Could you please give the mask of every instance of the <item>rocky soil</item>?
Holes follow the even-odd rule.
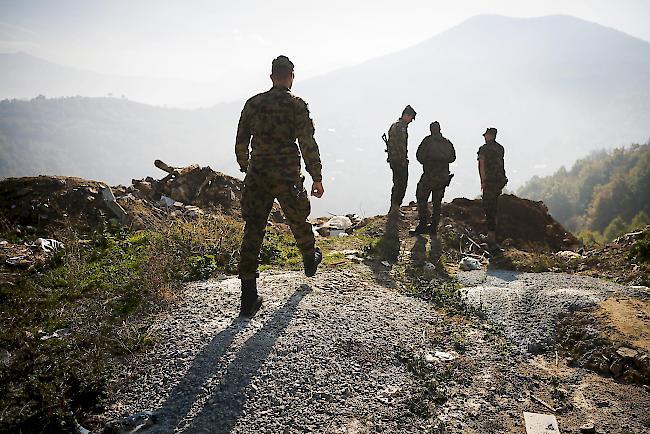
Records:
[[[646,432],[650,424],[650,391],[642,386],[622,384],[570,365],[550,352],[534,357],[518,349],[529,338],[506,325],[506,337],[488,321],[449,316],[419,298],[406,296],[392,288],[390,268],[375,264],[325,272],[310,280],[296,272],[264,273],[259,283],[267,303],[251,322],[236,318],[239,291],[237,279],[199,283],[187,288],[178,307],[156,319],[152,331],[160,341],[147,355],[133,359],[131,367],[115,376],[118,393],[105,418],[113,420],[113,430],[130,430],[141,424],[145,432],[524,432],[522,411],[556,414],[562,432],[579,432],[582,425],[593,424],[597,432]],[[485,283],[519,295],[529,290],[576,294],[588,301],[588,293],[622,289],[611,284],[569,276],[539,275],[510,276],[498,273],[482,281],[477,275],[460,276],[467,284]],[[540,340],[547,339],[550,327],[540,327]],[[537,302],[520,297],[523,304]],[[513,308],[514,317],[522,312]]]

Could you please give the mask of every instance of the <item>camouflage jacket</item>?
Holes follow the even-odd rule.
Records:
[[[388,160],[391,165],[405,166],[408,165],[408,151],[407,147],[408,137],[408,124],[400,118],[399,120],[391,125],[388,134],[388,142],[387,146],[388,154]]]
[[[294,95],[285,87],[275,86],[268,91],[250,98],[245,104],[239,121],[235,147],[236,157],[242,171],[248,171],[250,162],[251,170],[257,173],[279,175],[287,177],[300,176],[300,155],[304,160],[306,169],[314,181],[322,181],[322,168],[318,146],[314,138],[314,126],[306,102]],[[249,142],[251,150],[249,157]]]
[[[417,159],[423,166],[425,172],[431,172],[440,173],[445,175],[449,175],[449,163],[456,161],[455,149],[450,141],[440,134],[433,134],[425,137],[418,148],[416,155]]]
[[[484,182],[489,186],[499,188],[503,188],[506,184],[508,180],[505,174],[504,163],[504,148],[497,141],[493,141],[481,146],[478,151],[478,160],[484,160]]]

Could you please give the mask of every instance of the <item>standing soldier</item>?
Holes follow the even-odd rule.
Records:
[[[423,166],[424,171],[417,185],[416,193],[419,222],[414,233],[421,234],[429,232],[434,238],[437,233],[437,228],[440,217],[442,199],[446,188],[449,184],[452,176],[449,171],[449,164],[456,160],[455,150],[452,143],[441,134],[439,122],[435,121],[429,125],[431,134],[423,139],[417,151],[417,159]],[[428,202],[429,196],[432,196],[432,202],[433,214],[429,214]]]
[[[241,316],[252,317],[262,305],[262,297],[258,296],[256,281],[259,255],[265,232],[268,216],[277,197],[302,254],[305,274],[309,277],[313,276],[322,258],[320,250],[316,247],[311,225],[306,221],[311,209],[307,192],[303,186],[304,178],[301,174],[301,153],[313,182],[311,194],[319,199],[323,194],[320,154],[318,146],[314,139],[314,128],[307,105],[302,99],[292,94],[290,90],[294,79],[294,64],[285,56],[280,56],[273,60],[271,78],[273,86],[270,90],[250,98],[245,104],[240,117],[236,139],[235,152],[241,171],[246,173],[241,202],[242,216],[245,221],[244,233],[240,253],[239,276],[241,280]],[[249,157],[249,142],[251,150]]]
[[[489,249],[493,251],[496,247],[496,235],[498,204],[498,199],[504,186],[507,184],[508,180],[505,174],[504,163],[504,148],[496,140],[497,128],[488,128],[483,135],[485,139],[485,144],[480,147],[478,151],[478,168],[481,181],[482,195],[482,200],[485,213],[488,232],[487,240]]]
[[[407,147],[408,135],[408,124],[415,119],[416,113],[414,109],[408,104],[403,111],[399,120],[391,125],[386,143],[388,155],[388,160],[393,176],[393,184],[391,196],[391,205],[389,213],[394,212],[398,212],[404,198],[407,186],[408,178],[408,151]]]

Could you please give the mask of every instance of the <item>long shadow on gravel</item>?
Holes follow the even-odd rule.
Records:
[[[216,335],[208,345],[197,355],[188,371],[178,384],[172,390],[169,396],[158,412],[156,413],[160,423],[172,430],[187,415],[195,401],[203,392],[202,388],[206,381],[215,375],[219,367],[217,361],[225,355],[236,336],[246,328],[247,322],[236,318],[228,327]],[[157,432],[159,426],[155,425],[150,432]]]
[[[213,433],[223,433],[230,432],[243,412],[247,396],[247,389],[253,377],[270,353],[277,339],[288,326],[302,298],[311,291],[311,287],[307,285],[301,285],[286,302],[281,308],[277,310],[253,336],[248,339],[233,361],[228,365],[226,372],[219,385],[209,400],[183,432],[192,433],[208,432]],[[212,342],[204,353],[200,355],[202,362],[194,371],[194,364],[187,376],[200,376],[204,381],[212,375],[220,365],[219,358],[223,356],[227,349],[215,350],[223,342],[220,337],[223,332],[214,339],[221,342]],[[179,414],[175,414],[176,419],[173,428],[184,418],[192,402]],[[203,383],[191,381],[200,388]],[[174,411],[178,407],[174,404]],[[212,347],[214,352],[209,352]]]

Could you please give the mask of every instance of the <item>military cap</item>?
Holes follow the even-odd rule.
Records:
[[[411,115],[415,120],[416,114],[416,113],[414,109],[409,105],[407,105],[404,109],[402,113],[402,115],[406,114]]]
[[[493,134],[496,138],[497,133],[497,129],[493,127],[488,127],[483,135],[484,136],[489,133]]]
[[[288,57],[283,55],[280,55],[272,61],[272,71],[274,71],[278,69],[288,69],[292,71],[294,70],[294,65]]]
[[[435,121],[430,124],[430,130],[433,131],[440,131],[440,125],[438,121]]]

